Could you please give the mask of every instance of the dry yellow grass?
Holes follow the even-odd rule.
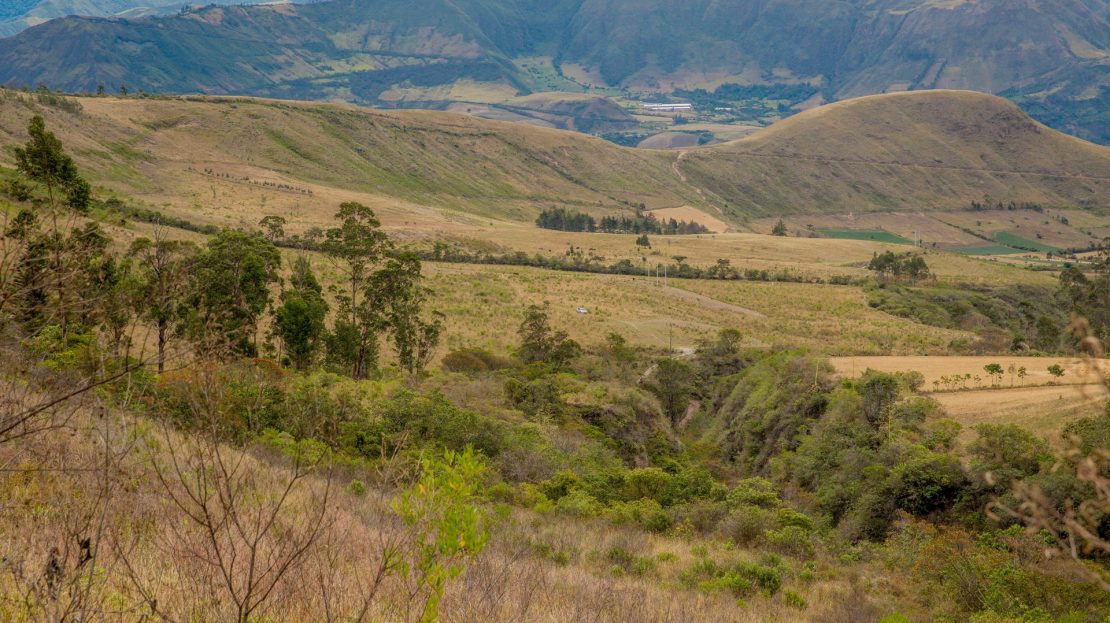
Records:
[[[1003,100],[980,94],[933,92],[861,98],[807,111],[733,143],[675,152],[627,149],[581,134],[430,111],[383,111],[339,105],[240,99],[145,99],[77,98],[85,110],[79,115],[41,106],[28,107],[20,97],[4,91],[0,100],[0,145],[24,141],[26,121],[35,112],[42,112],[96,182],[109,185],[180,216],[226,225],[252,224],[263,213],[283,214],[300,227],[327,214],[337,201],[356,198],[379,210],[391,225],[451,229],[451,222],[530,221],[541,208],[558,204],[597,214],[623,212],[642,202],[651,210],[691,206],[738,227],[752,217],[797,213],[962,208],[985,193],[1002,200],[1039,201],[1050,206],[1100,204],[1110,197],[1110,150],[1061,135],[1031,121]],[[311,196],[243,183],[243,177],[314,191]]]
[[[1041,385],[1051,382],[1070,385],[1092,384],[1100,382],[1099,369],[1104,374],[1110,373],[1110,360],[1090,361],[1074,357],[965,356],[924,357],[920,356],[858,356],[854,357],[832,357],[831,361],[838,375],[845,377],[856,377],[869,369],[885,372],[917,371],[925,377],[924,391],[933,389],[933,382],[947,376],[965,375],[980,376],[984,387],[991,385],[990,377],[984,370],[984,366],[994,363],[1001,365],[1004,370],[1026,368],[1027,374],[1023,381],[1015,375],[1013,381],[1014,387]],[[1066,374],[1060,378],[1053,377],[1046,369],[1051,365],[1060,365]],[[1008,371],[1000,384],[1008,388],[1012,382]],[[967,387],[976,388],[976,382],[970,381]]]
[[[959,438],[966,443],[976,438],[973,427],[979,424],[1016,424],[1033,432],[1046,439],[1058,448],[1064,447],[1059,435],[1064,426],[1074,419],[1096,415],[1104,410],[1107,396],[1100,385],[1063,385],[993,390],[936,393],[931,396],[943,406],[949,417],[959,422],[963,426]]]
[[[941,405],[949,416],[963,426],[959,438],[966,443],[975,438],[974,426],[985,423],[1005,423],[1016,424],[1028,429],[1060,446],[1060,432],[1067,423],[1077,418],[1095,415],[1103,411],[1108,397],[1102,384],[1103,376],[1110,371],[1110,360],[1086,360],[1075,358],[1045,357],[963,356],[920,357],[916,356],[857,356],[830,358],[836,373],[841,378],[855,377],[870,369],[886,372],[917,371],[925,377],[925,383],[922,389]],[[944,384],[934,385],[943,378],[965,374],[980,377],[980,381],[970,380],[962,383],[969,389],[946,391]],[[991,387],[991,381],[983,366],[996,362],[1007,372],[997,387]],[[1050,365],[1060,365],[1065,371],[1064,376],[1057,379],[1046,370]],[[1015,371],[1023,366],[1028,374],[1023,380],[1009,373],[1011,365]]]
[[[427,264],[428,284],[435,292],[431,306],[447,314],[445,347],[480,346],[502,352],[517,342],[516,329],[528,304],[551,301],[551,322],[588,346],[598,345],[611,330],[622,334],[635,344],[658,347],[687,348],[725,328],[740,329],[747,345],[807,348],[819,353],[944,353],[951,340],[971,337],[968,333],[922,326],[869,308],[863,295],[857,288],[806,284],[688,280],[670,280],[667,288],[659,280],[637,277],[561,272],[519,267]],[[584,315],[575,311],[579,305],[590,311]]]
[[[965,208],[970,200],[989,195],[998,200],[1033,201],[1052,206],[1098,205],[1110,194],[1110,150],[1048,129],[1028,117],[1009,101],[979,92],[939,91],[894,93],[847,100],[808,110],[736,141],[687,152],[679,166],[686,177],[703,191],[737,206],[738,213],[755,214],[845,212]]]
[[[101,410],[97,419],[86,413],[72,421],[73,429],[43,433],[18,445],[0,445],[0,461],[14,468],[4,472],[0,489],[0,550],[6,563],[0,567],[0,618],[7,620],[52,620],[71,607],[95,620],[115,620],[119,613],[146,613],[151,599],[163,613],[212,620],[233,620],[236,611],[224,579],[245,587],[247,563],[199,556],[208,546],[207,536],[170,499],[191,477],[179,482],[170,465],[170,445],[182,460],[197,441],[145,421]],[[780,597],[751,596],[743,607],[727,592],[707,592],[681,584],[679,575],[694,563],[696,545],[721,564],[753,559],[759,555],[708,539],[663,537],[597,520],[580,520],[513,509],[494,525],[488,546],[447,588],[439,620],[462,622],[536,621],[550,623],[612,621],[654,623],[698,621],[758,622],[826,621],[846,603],[865,612],[888,598],[863,594],[855,567],[818,559],[819,576],[804,583],[787,574],[784,585],[811,604],[803,611],[786,606]],[[394,547],[405,557],[412,537],[389,508],[394,491],[372,485],[364,495],[345,489],[350,479],[368,477],[355,468],[333,473],[326,509],[318,524],[312,524],[327,486],[323,474],[311,475],[293,488],[276,517],[277,531],[260,533],[261,570],[288,554],[293,540],[317,527],[320,533],[295,560],[249,619],[289,621],[353,620],[374,585],[375,571],[387,547]],[[249,494],[235,493],[240,512],[271,507],[280,497],[288,475],[283,458],[269,450],[254,454],[222,446],[221,459],[234,468],[231,478]],[[423,598],[410,596],[413,586],[394,571],[375,586],[367,619],[391,623],[417,620]],[[617,572],[607,554],[613,547],[649,562],[641,573]],[[81,571],[79,541],[92,538],[95,573]],[[105,438],[113,452],[106,480],[100,448]],[[217,536],[221,548],[230,548],[238,538],[232,529]],[[219,565],[234,564],[237,571],[224,578]],[[42,599],[45,585],[57,587],[53,598]],[[169,471],[159,478],[154,461]],[[241,528],[251,535],[256,526],[248,522]],[[223,507],[209,499],[213,514]]]
[[[688,206],[682,206],[674,208],[666,208],[647,211],[646,213],[662,221],[674,220],[691,222],[701,224],[714,233],[720,233],[728,230],[728,224],[721,220],[712,216],[701,210]]]

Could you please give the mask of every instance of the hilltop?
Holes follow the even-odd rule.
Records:
[[[541,3],[534,0],[417,0],[401,3],[384,0],[334,0],[303,5],[209,6],[169,16],[136,19],[64,18],[47,22],[0,42],[0,85],[38,84],[79,92],[126,86],[153,92],[227,94],[304,99],[332,99],[380,105],[438,107],[454,101],[500,102],[534,92],[579,90],[643,97],[672,93],[689,98],[691,90],[759,86],[767,91],[742,100],[775,110],[780,106],[790,110],[866,94],[937,88],[971,89],[1008,96],[1052,126],[1101,142],[1110,140],[1106,101],[1110,94],[1110,7],[1105,0],[979,0],[960,2],[893,0],[839,2],[726,0],[663,1],[569,0]],[[801,100],[781,95],[799,86],[809,90]],[[727,107],[748,108],[730,100]]]
[[[1110,193],[1110,149],[1067,136],[1037,123],[1010,102],[989,95],[960,91],[930,91],[863,97],[827,105],[794,116],[737,141],[685,153],[678,165],[691,183],[734,206],[736,215],[791,212],[825,213],[854,211],[960,209],[985,196],[998,200],[1105,209]]]
[[[316,205],[357,197],[380,210],[388,221],[415,229],[453,229],[475,217],[531,223],[541,209],[554,206],[600,215],[689,206],[741,228],[750,219],[771,215],[964,209],[987,196],[1001,202],[1034,203],[1048,207],[1101,209],[1110,204],[1110,149],[1068,137],[1032,121],[1014,105],[997,97],[963,92],[937,91],[867,97],[826,106],[795,116],[735,142],[677,152],[624,148],[578,133],[430,111],[382,111],[349,106],[250,99],[202,98],[72,98],[67,109],[36,104],[36,97],[7,92],[0,107],[0,144],[21,142],[28,117],[40,109],[98,182],[202,221],[234,225],[253,221],[259,206],[286,211],[307,223],[326,217],[327,208]]]

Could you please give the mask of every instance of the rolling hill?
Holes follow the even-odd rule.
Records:
[[[926,91],[870,96],[838,102],[801,113],[739,140],[688,152],[678,163],[689,182],[732,206],[737,216],[762,213],[803,212],[816,213],[887,210],[961,209],[986,196],[998,201],[1104,209],[1110,205],[1110,150],[1051,130],[1028,117],[1016,105],[994,96],[964,91]]]
[[[865,97],[816,108],[730,143],[675,152],[625,148],[578,133],[467,117],[435,111],[380,111],[349,106],[235,98],[77,98],[81,111],[57,109],[36,101],[44,96],[0,91],[0,145],[22,142],[28,118],[41,110],[97,181],[194,219],[233,225],[254,223],[260,210],[279,209],[306,222],[323,220],[338,201],[356,198],[376,206],[391,224],[438,229],[476,217],[531,222],[542,207],[558,206],[598,214],[628,211],[641,204],[650,210],[691,206],[739,227],[748,220],[769,215],[964,209],[987,194],[992,200],[1100,210],[1110,207],[1110,149],[1061,134],[1030,119],[1011,103],[997,97],[967,92],[931,91]]]
[[[443,107],[446,102],[465,100],[495,101],[550,89],[553,82],[576,88],[615,88],[640,96],[732,84],[763,84],[779,89],[800,83],[814,85],[819,100],[832,101],[867,94],[915,89],[956,88],[1003,94],[1056,128],[1102,142],[1110,141],[1110,9],[1106,0],[855,0],[833,3],[816,0],[694,0],[682,4],[658,0],[454,0],[334,0],[312,4],[203,8],[172,16],[140,19],[66,18],[45,23],[0,42],[0,84],[19,85],[40,83],[77,92],[121,85],[162,93],[244,94],[297,99],[331,99],[396,106]],[[543,77],[526,69],[533,58],[549,59],[550,70]]]

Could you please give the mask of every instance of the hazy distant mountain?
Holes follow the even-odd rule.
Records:
[[[206,0],[202,2],[183,0],[1,0],[0,5],[0,37],[13,35],[29,27],[54,18],[73,15],[98,17],[109,16],[138,16],[171,12],[187,5],[228,4],[246,4],[248,0]]]
[[[244,7],[210,7],[170,17],[131,19],[60,18],[0,42],[0,83],[21,85],[39,83],[72,90],[94,90],[100,83],[165,92],[234,93],[400,105],[424,105],[460,99],[482,90],[510,95],[555,90],[588,83],[645,95],[716,87],[720,84],[768,85],[770,95],[799,82],[812,86],[813,101],[829,101],[862,94],[925,88],[971,89],[1005,95],[1052,126],[1096,140],[1110,142],[1110,1],[1101,0],[689,0],[336,0],[317,4]]]

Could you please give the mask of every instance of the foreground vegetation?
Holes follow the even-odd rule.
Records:
[[[198,244],[157,236],[120,246],[92,216],[90,190],[56,138],[35,120],[31,140],[17,154],[23,197],[6,210],[0,261],[0,384],[0,458],[2,462],[0,613],[12,620],[541,620],[1102,621],[1110,604],[1109,415],[1100,409],[1069,424],[1057,446],[1013,424],[979,426],[970,441],[922,390],[921,375],[872,371],[839,381],[824,357],[792,348],[751,348],[736,329],[717,332],[683,355],[635,346],[617,331],[585,346],[572,338],[545,304],[526,306],[517,327],[499,326],[513,344],[503,351],[456,343],[438,360],[434,354],[453,310],[436,312],[417,257],[398,248],[366,206],[345,202],[318,243],[316,256],[278,251],[283,222],[268,217],[253,231],[221,230]],[[1073,309],[1090,320],[1074,324],[1060,342],[1098,358],[1106,330],[1101,295],[1109,273],[1101,264],[1063,279]],[[722,280],[695,287],[736,286]]]

